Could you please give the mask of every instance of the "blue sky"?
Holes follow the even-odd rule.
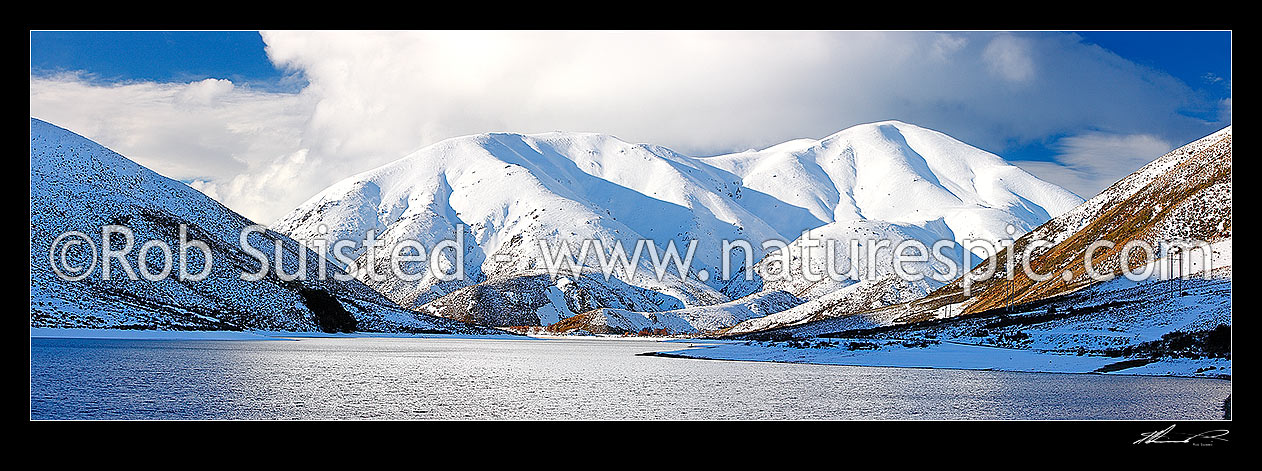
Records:
[[[62,71],[83,71],[104,82],[143,81],[186,82],[212,78],[227,78],[237,83],[268,90],[298,92],[303,84],[299,81],[285,80],[289,75],[276,68],[267,57],[263,40],[257,31],[180,31],[86,32],[36,31],[31,33],[31,74],[47,74]]]
[[[1165,151],[1230,124],[1231,32],[494,32],[241,32],[31,32],[31,114],[90,137],[170,177],[181,179],[253,218],[268,221],[335,180],[376,166],[443,138],[489,131],[538,132],[557,130],[604,132],[632,141],[660,144],[694,156],[765,147],[797,137],[820,138],[855,124],[893,118],[935,129],[1002,156],[1035,174],[1087,197]]]
[[[1228,85],[1231,74],[1231,33],[1227,31],[1149,32],[1114,31],[1077,32],[1088,42],[1096,44],[1134,62],[1167,72],[1191,85],[1201,87],[1207,93],[1222,98],[1230,96]]]

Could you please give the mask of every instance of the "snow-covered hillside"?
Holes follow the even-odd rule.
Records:
[[[830,260],[836,271],[867,266],[864,250],[850,257],[845,249],[852,241],[887,240],[893,246],[912,238],[930,247],[939,240],[956,241],[956,251],[948,252],[956,266],[970,266],[979,259],[963,253],[966,239],[1011,240],[1083,201],[1069,192],[1041,180],[995,156],[937,132],[898,122],[885,122],[851,128],[814,143],[798,141],[763,151],[718,157],[724,166],[744,172],[748,185],[773,191],[782,198],[811,208],[812,214],[833,216],[830,222],[788,246],[793,260],[809,260],[811,273],[825,273]],[[875,276],[861,276],[858,280],[812,279],[802,274],[802,264],[790,264],[791,278],[765,284],[762,289],[780,289],[813,301],[764,318],[749,320],[731,329],[732,334],[806,322],[825,304],[839,311],[854,312],[917,299],[948,281],[933,273],[947,273],[949,268],[934,259],[903,265],[907,272],[927,275],[918,281],[904,280],[895,273],[890,249],[876,251]],[[836,181],[830,187],[848,189],[844,194],[832,193],[808,170],[817,168]],[[780,264],[773,256],[758,265],[754,271],[780,270]],[[826,245],[803,243],[826,240],[835,245],[831,258]],[[779,178],[793,183],[777,187],[767,181]]]
[[[784,361],[831,364],[993,369],[1017,371],[1049,371],[1221,377],[1231,376],[1231,293],[1230,244],[1219,243],[1214,245],[1219,261],[1227,264],[1205,275],[1187,279],[1158,277],[1138,283],[1121,277],[1079,290],[1007,309],[908,323],[889,322],[910,312],[905,306],[892,306],[860,315],[838,317],[740,336],[753,342],[670,354],[702,358]]]
[[[262,281],[243,281],[240,274],[257,272],[259,262],[241,250],[239,239],[242,229],[254,223],[182,183],[163,177],[79,135],[31,117],[30,178],[31,257],[30,264],[31,327],[209,330],[337,331],[438,332],[474,334],[503,332],[404,310],[358,281],[316,280],[318,256],[283,235],[271,231],[251,235],[250,245],[270,255],[276,240],[281,241],[286,273],[298,273],[298,256],[306,251],[308,280],[281,281],[272,269]],[[201,281],[182,280],[173,275],[157,281],[129,279],[117,259],[111,264],[111,280],[102,280],[99,260],[95,275],[71,282],[55,275],[50,259],[56,237],[71,230],[90,236],[99,255],[103,225],[124,225],[135,233],[135,245],[126,258],[133,271],[139,269],[138,248],[147,241],[159,240],[178,251],[181,224],[187,224],[187,239],[206,242],[214,259],[208,276]],[[88,266],[92,256],[86,250],[66,250],[70,266]],[[204,258],[196,249],[188,251],[189,273],[200,272]],[[148,258],[151,274],[162,265],[158,250],[151,250]]]
[[[1141,242],[1155,249],[1157,257],[1182,263],[1199,257],[1198,252],[1181,255],[1161,251],[1164,244],[1195,240],[1215,244],[1225,241],[1229,248],[1232,230],[1232,193],[1231,126],[1161,156],[1074,209],[1052,220],[1014,242],[1012,249],[997,255],[998,260],[1006,261],[1011,256],[1015,267],[1023,263],[1025,250],[1034,240],[1044,240],[1053,245],[1048,249],[1033,251],[1030,262],[1039,272],[1061,275],[1044,280],[1032,280],[1019,270],[1010,281],[998,275],[971,285],[973,295],[962,303],[959,313],[977,312],[1005,305],[1032,301],[1072,291],[1094,283],[1085,269],[1086,251],[1092,243],[1104,240],[1114,244],[1095,253],[1091,265],[1099,272],[1119,277],[1125,267],[1139,267],[1145,264],[1136,250],[1127,261],[1122,261],[1122,250],[1129,242]],[[958,280],[935,295],[942,296],[962,289]]]
[[[761,262],[753,281],[721,279],[722,240],[749,240],[757,262],[768,255],[761,245],[765,240],[796,241],[804,231],[841,240],[860,233],[921,239],[929,245],[939,239],[1012,237],[1004,230],[1010,223],[1019,235],[1082,201],[1071,193],[1035,178],[995,156],[936,132],[893,120],[857,126],[820,140],[796,140],[760,151],[700,158],[685,156],[658,146],[627,143],[609,135],[573,133],[485,134],[445,140],[392,163],[335,184],[271,226],[297,240],[363,240],[370,230],[389,247],[399,240],[419,240],[425,248],[456,236],[453,229],[463,225],[465,281],[440,281],[423,266],[413,267],[426,275],[417,282],[390,276],[363,280],[403,306],[419,307],[434,302],[430,311],[457,318],[487,318],[482,299],[501,304],[508,296],[470,296],[469,286],[485,284],[478,292],[503,292],[505,286],[529,287],[518,299],[531,299],[500,321],[545,326],[579,308],[635,309],[639,314],[675,310],[695,330],[709,330],[750,316],[709,308],[687,314],[687,310],[725,303],[761,292],[781,291],[793,298],[809,299],[834,293],[852,282],[814,284],[797,275],[780,282],[764,282]],[[540,278],[539,242],[571,244],[576,255],[583,240],[598,239],[607,250],[617,241],[630,252],[642,238],[662,247],[673,241],[682,254],[691,239],[699,241],[691,272],[655,279],[649,256],[643,257],[633,276],[615,275],[606,288],[621,293],[601,298],[631,300],[649,290],[662,295],[632,307],[616,302],[590,302],[561,277]],[[372,261],[357,247],[358,265],[389,273],[389,253],[378,252]],[[905,296],[921,295],[937,285],[913,285]],[[739,268],[745,257],[737,250],[729,261]],[[598,269],[597,259],[588,258],[585,266]],[[530,282],[508,281],[530,276]],[[866,290],[896,288],[883,285]]]
[[[897,121],[886,121],[852,127],[817,141],[797,140],[763,150],[704,158],[700,160],[740,176],[744,187],[772,196],[778,203],[760,213],[770,220],[782,220],[784,215],[806,211],[810,216],[804,225],[812,228],[832,223],[860,220],[919,226],[940,219],[958,242],[970,237],[994,239],[1006,236],[1005,225],[1014,224],[1023,232],[1083,202],[1062,188],[1038,179],[993,154],[977,149],[942,133]]]
[[[847,330],[871,328],[986,313],[1039,303],[1075,303],[1078,295],[1127,303],[1149,330],[1149,336],[1181,328],[1177,323],[1194,323],[1203,315],[1215,322],[1230,325],[1231,233],[1232,223],[1231,130],[1230,126],[1160,157],[1106,189],[1102,193],[1017,239],[1010,249],[995,255],[996,272],[988,278],[982,276],[990,261],[979,263],[971,276],[976,280],[965,295],[963,276],[921,298],[902,301],[873,309],[862,309],[825,297],[763,319],[754,320],[725,331],[724,335],[739,336],[761,331],[769,335],[812,336]],[[1184,301],[1167,296],[1170,284],[1157,282],[1192,276],[1215,280],[1214,299],[1197,301],[1214,309],[1189,309]],[[1092,244],[1102,241],[1113,243],[1095,251],[1091,264],[1098,273],[1120,278],[1127,267],[1133,273],[1148,273],[1148,283],[1138,285],[1124,278],[1100,283],[1086,272],[1086,251]],[[1145,262],[1138,249],[1124,262],[1120,252],[1131,241],[1140,241],[1155,249],[1154,258]],[[1161,250],[1162,244],[1196,239],[1208,243],[1207,250]],[[1035,240],[1045,240],[1051,245],[1031,252],[1029,261],[1022,256]],[[1045,279],[1032,280],[1021,267],[1026,261],[1038,274],[1052,274]],[[1008,278],[1004,268],[1011,252],[1014,271]]]

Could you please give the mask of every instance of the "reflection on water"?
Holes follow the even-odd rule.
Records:
[[[635,356],[642,352],[679,349],[679,344],[596,339],[522,340],[359,338],[317,338],[292,341],[178,341],[56,339],[31,339],[31,418],[280,419],[981,419],[1220,419],[1220,403],[1230,393],[1231,381],[1202,379],[856,367],[696,360]]]

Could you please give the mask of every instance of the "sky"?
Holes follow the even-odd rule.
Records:
[[[488,132],[600,131],[631,142],[659,144],[695,157],[766,147],[797,138],[822,138],[853,125],[895,119],[937,130],[998,155],[1040,177],[1088,198],[1167,151],[1231,124],[1231,32],[1127,32],[589,31],[308,32],[304,31],[170,32],[35,32],[31,32],[31,115],[86,136],[166,176],[181,180],[259,223],[271,223],[336,181],[387,163],[445,138]]]

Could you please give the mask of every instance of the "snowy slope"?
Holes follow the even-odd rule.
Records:
[[[829,319],[771,331],[746,334],[743,338],[774,342],[748,342],[733,351],[692,350],[687,356],[747,360],[791,361],[829,364],[993,369],[1019,371],[1050,371],[1221,377],[1230,377],[1231,278],[1229,265],[1202,277],[1146,280],[1139,283],[1122,278],[1000,312],[993,311],[927,321],[892,325],[877,318],[877,312]],[[1220,243],[1215,248],[1229,260],[1231,248]],[[1070,368],[1064,361],[1082,363]],[[898,311],[894,306],[883,311]]]
[[[1012,223],[1018,235],[1082,201],[1063,189],[1039,180],[994,156],[939,133],[903,123],[890,121],[857,126],[820,140],[797,140],[760,151],[701,158],[688,157],[658,146],[627,143],[608,135],[575,133],[485,134],[444,140],[392,163],[334,184],[271,226],[297,240],[362,240],[370,230],[387,245],[411,238],[430,248],[440,240],[455,238],[454,227],[464,225],[466,281],[440,282],[422,266],[426,278],[411,282],[388,276],[364,281],[400,304],[415,307],[439,301],[432,311],[464,319],[471,315],[452,310],[488,312],[494,309],[468,304],[468,290],[452,299],[437,300],[482,282],[497,293],[512,278],[533,277],[527,289],[536,294],[558,288],[559,279],[540,280],[539,241],[572,243],[575,255],[583,239],[600,239],[606,248],[619,241],[629,252],[641,238],[663,247],[673,241],[682,254],[690,239],[699,241],[691,273],[655,280],[649,257],[643,257],[633,276],[615,274],[621,299],[635,299],[637,289],[659,292],[665,301],[637,305],[640,313],[694,308],[724,303],[763,291],[785,291],[796,297],[811,298],[834,292],[850,283],[811,285],[799,278],[767,284],[758,269],[752,282],[721,280],[721,240],[748,240],[756,262],[768,255],[761,245],[765,240],[796,241],[806,229],[831,238],[861,230],[926,240],[1007,237],[1004,227]],[[511,321],[547,325],[574,306],[530,301],[524,315],[513,314]],[[686,317],[694,329],[705,330],[746,316],[707,309]],[[363,249],[353,252],[358,264],[388,273],[388,254],[378,253],[371,261]],[[731,264],[740,267],[744,256],[733,252]],[[592,307],[625,308],[596,302]],[[935,285],[917,286],[921,295]],[[584,265],[599,268],[594,256]]]
[[[568,332],[580,331],[596,334],[638,334],[661,335],[693,334],[720,330],[748,319],[760,318],[771,313],[777,313],[801,304],[802,300],[782,291],[764,291],[736,300],[718,304],[657,312],[640,312],[618,307],[600,308],[582,312],[550,326],[549,331]]]
[[[860,313],[887,307],[893,307],[922,298],[929,290],[930,282],[925,280],[910,282],[893,275],[888,275],[883,277],[863,280],[816,297],[797,306],[764,316],[750,319],[724,328],[719,333],[723,335],[734,336],[746,333],[756,332],[805,324],[818,319],[821,312],[835,312]]]
[[[1008,304],[1032,301],[1079,289],[1093,283],[1084,269],[1086,248],[1095,241],[1106,240],[1115,243],[1114,248],[1100,250],[1093,258],[1093,265],[1100,272],[1121,276],[1124,263],[1120,256],[1121,249],[1129,242],[1142,241],[1159,250],[1162,242],[1197,240],[1213,243],[1230,240],[1232,227],[1231,126],[1160,156],[1083,204],[1043,225],[1015,242],[1011,250],[997,255],[996,259],[1005,261],[1011,256],[1020,265],[1026,247],[1034,240],[1041,239],[1054,244],[1049,250],[1033,252],[1032,266],[1037,266],[1042,273],[1070,273],[1068,279],[1057,276],[1044,281],[1034,281],[1019,272],[1011,281],[996,277],[973,285],[974,294],[959,312],[976,312]],[[961,282],[957,281],[942,289],[940,295],[959,290]],[[1131,266],[1143,265],[1137,259],[1124,264]],[[1159,257],[1169,257],[1169,253],[1159,253]]]
[[[454,226],[464,225],[467,250],[465,268],[469,284],[498,277],[508,277],[543,268],[538,242],[572,243],[575,255],[584,239],[601,240],[607,250],[619,241],[630,251],[640,239],[654,240],[663,247],[673,240],[682,251],[693,238],[707,242],[699,247],[692,268],[714,270],[720,263],[718,246],[708,242],[739,237],[772,238],[780,235],[733,199],[736,184],[728,175],[663,148],[630,144],[603,134],[551,133],[538,135],[488,134],[451,139],[432,145],[398,161],[335,184],[271,226],[298,239],[317,239],[321,225],[330,229],[326,240],[348,239],[359,240],[371,229],[388,245],[403,239],[419,240],[427,249],[443,239],[454,239]],[[706,304],[724,299],[712,286],[673,274],[663,283],[652,279],[646,255],[630,284],[660,291],[684,304]],[[416,283],[368,282],[403,305],[420,306],[462,286],[444,286],[431,276]],[[386,269],[388,254],[378,254],[377,259],[359,261]]]
[[[877,250],[872,277],[864,268],[859,279],[815,279],[802,275],[801,259],[811,260],[810,273],[825,273],[829,258],[838,273],[848,267],[867,268],[865,250],[852,260],[846,249],[852,241],[887,240],[894,246],[904,240],[915,239],[930,247],[939,240],[955,241],[962,248],[967,239],[1010,240],[1081,203],[1081,199],[1056,186],[1040,180],[995,156],[937,132],[895,121],[853,127],[817,142],[797,141],[763,151],[716,157],[711,160],[744,176],[744,183],[806,208],[829,223],[809,232],[809,239],[836,244],[831,257],[825,245],[804,245],[804,237],[789,245],[791,276],[781,281],[768,281],[761,288],[783,290],[814,301],[763,319],[750,320],[732,329],[734,334],[806,322],[825,304],[839,311],[853,312],[916,299],[943,285],[947,278],[930,275],[948,273],[948,267],[935,260],[903,265],[907,272],[926,275],[919,281],[906,281],[895,275],[891,250]],[[947,253],[956,266],[969,266],[980,259],[968,256],[961,249]],[[779,272],[781,264],[770,256],[754,269],[766,279],[769,268]]]
[[[258,262],[240,250],[240,230],[254,223],[182,183],[163,177],[85,138],[32,117],[30,132],[31,326],[192,330],[244,330],[307,331],[328,330],[327,316],[341,315],[326,302],[333,300],[354,318],[357,330],[401,332],[502,333],[402,309],[358,281],[315,280],[317,256],[283,235],[272,232],[252,235],[250,245],[270,254],[276,240],[282,242],[286,273],[298,273],[298,256],[305,251],[310,281],[281,281],[272,270],[260,282],[241,281],[240,274],[257,272]],[[188,238],[208,243],[213,255],[212,271],[206,279],[180,281],[175,275],[159,281],[129,280],[117,260],[111,265],[112,280],[102,280],[98,261],[96,275],[69,282],[55,275],[49,257],[55,238],[70,230],[90,235],[100,251],[102,225],[124,224],[135,232],[135,248],[149,240],[162,240],[175,251],[179,245],[179,224],[188,224]],[[68,252],[75,265],[88,265],[90,254],[78,250]],[[193,249],[189,263],[191,273],[202,268],[202,254]],[[138,269],[137,247],[126,258],[133,270]],[[148,258],[158,261],[155,250]]]
[[[783,205],[769,210],[801,208],[814,217],[812,228],[829,223],[862,220],[919,225],[942,218],[960,241],[967,237],[1004,237],[1005,224],[1024,225],[1025,231],[1081,203],[1081,199],[1056,186],[1040,180],[995,156],[936,131],[896,121],[885,121],[852,127],[818,141],[798,140],[758,151],[710,157],[701,160],[740,176],[745,187],[771,196]],[[774,213],[766,216],[776,221]]]
[[[603,307],[610,307],[632,311],[653,311],[681,307],[675,299],[651,290],[628,285],[615,278],[605,281],[599,273],[588,273],[581,276],[552,279],[546,272],[496,279],[463,288],[424,305],[421,309],[430,314],[485,325],[508,326],[527,326],[552,325],[576,314]]]
[[[1032,252],[1030,264],[1037,272],[1057,275],[1044,280],[1031,280],[1019,267],[1010,280],[999,269],[993,277],[972,283],[970,295],[964,295],[962,277],[923,297],[875,309],[859,310],[822,299],[779,314],[782,320],[771,316],[731,328],[723,334],[736,336],[764,330],[769,335],[809,336],[852,329],[861,329],[991,312],[997,309],[1059,299],[1072,299],[1078,293],[1097,297],[1118,291],[1112,300],[1146,305],[1147,320],[1168,327],[1171,314],[1180,320],[1205,315],[1230,326],[1231,232],[1232,225],[1231,130],[1230,126],[1162,156],[1106,189],[1100,194],[1015,240],[1012,249],[996,254],[996,266],[1003,267],[1011,251],[1015,268],[1021,266],[1023,254],[1035,238],[1051,242],[1052,247]],[[1100,283],[1086,275],[1084,259],[1087,247],[1098,241],[1112,241],[1115,248],[1098,250],[1092,261],[1098,272],[1121,277],[1123,265],[1119,252],[1130,241],[1142,241],[1157,249],[1162,241],[1176,241],[1184,239],[1200,240],[1209,243],[1208,259],[1167,251],[1155,254],[1148,283],[1139,287],[1124,278]],[[1220,298],[1201,300],[1209,311],[1187,310],[1179,299],[1170,299],[1161,281],[1184,276],[1207,277],[1226,287],[1212,292]],[[1147,271],[1137,254],[1126,264],[1139,274]],[[980,263],[977,273],[990,263]]]

